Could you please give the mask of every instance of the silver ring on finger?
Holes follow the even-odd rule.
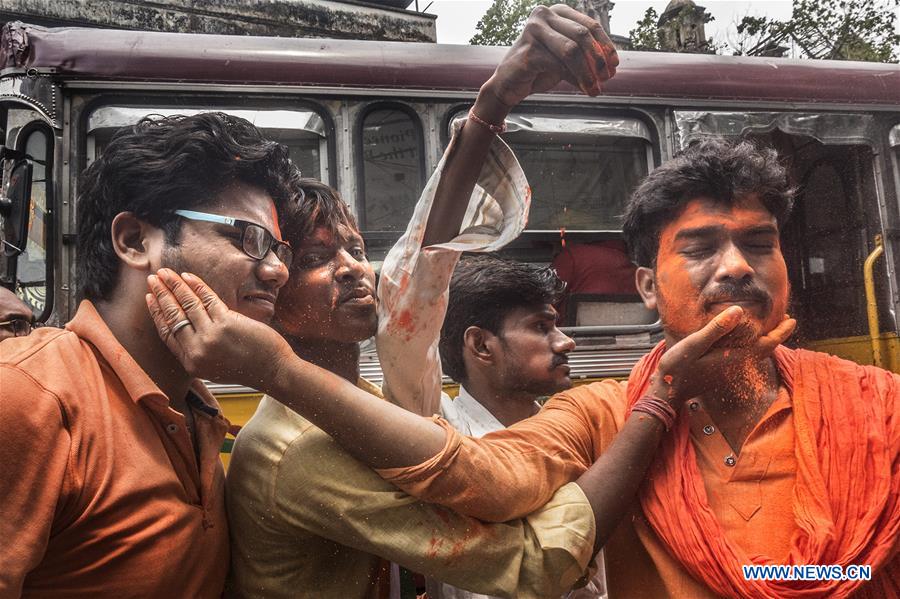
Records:
[[[185,319],[176,323],[171,327],[170,331],[172,335],[173,335],[183,328],[191,325],[190,320]]]

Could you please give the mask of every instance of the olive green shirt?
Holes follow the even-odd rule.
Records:
[[[549,504],[524,519],[500,524],[487,524],[406,495],[341,449],[326,433],[270,397],[265,397],[251,420],[238,435],[227,476],[227,501],[232,547],[232,568],[226,596],[235,597],[288,597],[347,598],[376,596],[376,579],[387,560],[466,589],[492,595],[522,598],[559,596],[585,574],[593,553],[594,527],[593,513],[581,489],[572,483],[560,489]],[[378,388],[361,380],[360,387],[377,394]]]

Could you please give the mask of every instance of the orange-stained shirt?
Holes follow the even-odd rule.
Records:
[[[381,475],[412,494],[488,520],[503,520],[530,511],[544,502],[545,493],[579,476],[606,450],[624,425],[626,405],[625,384],[605,381],[564,391],[550,399],[538,415],[476,441],[451,432],[445,451],[423,464],[409,468],[380,470]],[[775,563],[787,563],[791,536],[796,527],[792,499],[797,464],[794,449],[794,428],[791,396],[783,389],[747,438],[739,455],[734,454],[700,402],[689,402],[683,409],[691,421],[691,437],[711,508],[728,538],[736,540],[749,555],[760,554],[772,557]],[[609,597],[651,597],[712,598],[717,596],[707,587],[694,579],[668,551],[646,521],[636,497],[633,506],[604,548]],[[895,576],[900,566],[900,556],[872,576]],[[486,495],[478,490],[486,488],[496,490]]]
[[[83,597],[92,594],[111,597],[221,597],[229,559],[227,525],[224,506],[224,471],[218,454],[228,425],[211,394],[197,380],[188,399],[194,418],[198,445],[196,453],[182,414],[169,407],[169,400],[120,345],[90,302],[85,301],[65,330],[48,328],[0,344],[0,597]]]

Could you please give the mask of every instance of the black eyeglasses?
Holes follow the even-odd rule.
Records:
[[[24,318],[13,318],[6,321],[0,321],[0,329],[2,329],[12,333],[14,337],[26,336],[30,334],[35,326],[32,320]]]
[[[242,250],[249,256],[257,260],[263,260],[271,249],[280,261],[289,269],[293,259],[293,251],[288,243],[278,240],[266,229],[260,225],[247,221],[219,215],[188,210],[175,210],[174,214],[190,220],[224,224],[240,229],[242,233],[241,244]]]

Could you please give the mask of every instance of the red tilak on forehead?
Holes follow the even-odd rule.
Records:
[[[272,217],[274,225],[274,235],[279,241],[283,241],[283,239],[279,224],[277,211],[273,202],[271,206]]]

